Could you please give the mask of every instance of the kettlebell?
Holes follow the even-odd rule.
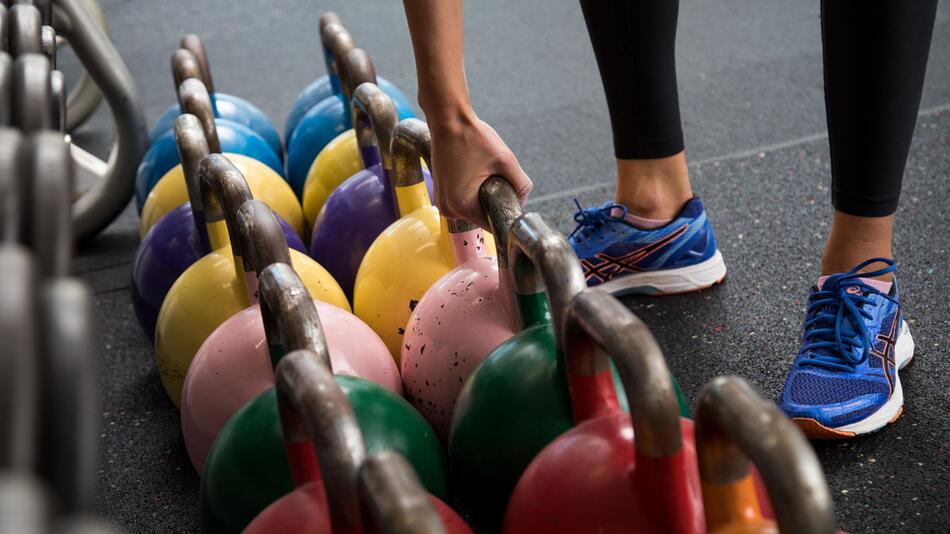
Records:
[[[355,128],[364,168],[330,192],[329,198],[314,212],[314,198],[327,192],[323,188],[318,196],[317,187],[309,187],[313,183],[326,185],[321,179],[309,183],[304,195],[305,216],[316,218],[310,243],[310,255],[327,268],[351,299],[357,272],[367,250],[379,234],[400,217],[396,201],[391,140],[398,119],[392,99],[372,83],[365,83],[356,88],[352,101]],[[431,198],[432,183],[427,171],[422,172]]]
[[[192,114],[183,114],[176,119],[175,134],[183,164],[184,189],[190,200],[167,213],[144,235],[133,260],[131,292],[133,307],[140,326],[148,340],[154,341],[156,321],[162,304],[171,287],[186,269],[212,250],[197,176],[199,163],[209,152],[207,139],[202,130],[201,121]],[[285,237],[290,247],[301,252],[306,252],[295,229],[277,214]],[[215,245],[228,246],[227,235],[221,235],[222,240]],[[168,176],[169,182],[160,182],[159,187],[166,183],[172,183],[174,177]],[[275,179],[285,188],[286,184],[275,175]],[[201,84],[192,84],[192,87],[202,88]],[[158,188],[150,195],[157,194]],[[286,193],[293,195],[287,188]]]
[[[496,530],[500,527],[506,505],[518,478],[531,461],[548,443],[573,426],[571,399],[568,388],[559,319],[574,296],[586,287],[576,256],[564,237],[552,230],[537,213],[528,213],[516,219],[508,232],[508,260],[514,284],[522,331],[496,348],[466,380],[455,403],[448,444],[449,460],[460,511],[480,526]],[[618,393],[614,399],[622,410],[627,410],[626,396]],[[613,374],[596,378],[617,384],[620,378]],[[680,393],[680,407],[685,416],[688,411]]]
[[[343,94],[340,72],[338,62],[346,52],[354,46],[351,36],[335,13],[327,12],[320,16],[319,27],[322,52],[328,74],[315,80],[299,93],[285,121],[284,140],[289,141],[301,119],[307,112],[325,99]],[[400,108],[409,110],[413,107],[405,94],[389,81],[381,77],[377,77],[377,83],[384,92],[397,102]]]
[[[334,52],[334,57],[339,57],[342,64],[342,95],[334,95],[313,106],[302,118],[287,143],[287,178],[301,199],[307,182],[314,179],[322,180],[326,184],[327,196],[331,190],[362,168],[360,157],[352,130],[351,99],[356,88],[364,82],[377,83],[374,67],[367,53],[360,49],[354,48],[344,52]],[[411,107],[397,108],[400,118],[414,117]],[[332,31],[330,24],[327,31]]]
[[[306,233],[300,206],[293,192],[280,175],[262,163],[250,157],[228,152],[227,157],[238,166],[246,178],[253,194],[270,206],[302,236]],[[204,85],[195,77],[201,70],[191,53],[180,49],[172,58],[182,80],[179,89],[179,96],[186,113],[194,115],[200,119],[211,152],[221,153],[221,144],[213,115],[211,99]],[[139,232],[141,237],[164,215],[189,201],[183,165],[178,164],[162,177],[146,197],[140,215]],[[181,152],[179,146],[178,151],[180,160]]]
[[[286,271],[275,271],[274,284],[260,286],[260,305],[252,305],[223,322],[201,346],[189,368],[184,381],[181,407],[182,431],[192,464],[200,474],[207,453],[221,428],[236,411],[260,393],[273,385],[273,364],[268,356],[267,339],[282,341],[287,347],[285,351],[307,348],[316,334],[311,332],[318,319],[326,328],[333,365],[337,373],[361,377],[381,385],[398,395],[402,395],[402,384],[398,372],[384,344],[373,331],[352,314],[335,306],[312,300],[303,283],[289,265],[291,259],[276,222],[269,209],[257,200],[250,200],[238,210],[237,219],[241,249],[246,251],[246,261],[259,275],[265,267],[278,262],[288,264]],[[278,359],[280,354],[275,346],[270,352]],[[265,327],[273,330],[265,339]],[[292,323],[279,329],[280,322]]]
[[[279,134],[264,112],[246,100],[229,94],[215,92],[206,50],[199,36],[195,34],[187,34],[180,39],[179,48],[190,52],[197,60],[201,69],[198,77],[205,85],[211,96],[214,117],[228,120],[246,127],[264,139],[278,158],[283,160],[283,149]],[[182,113],[180,105],[171,105],[160,117],[150,132],[149,139],[153,142],[172,129],[176,117]],[[173,70],[174,86],[176,92],[182,80],[176,76],[173,58]]]
[[[428,127],[418,119],[405,119],[398,124],[393,133],[392,153],[395,176],[395,191],[400,217],[380,234],[366,252],[357,274],[354,289],[354,312],[379,334],[398,363],[404,332],[412,310],[427,289],[455,265],[448,236],[447,223],[430,202],[419,157],[428,161],[430,157],[430,139]],[[474,244],[475,255],[494,255],[494,242],[479,229],[473,229],[457,236]]]
[[[295,469],[302,454],[311,452],[286,448],[274,388],[269,388],[247,403],[229,419],[214,442],[205,462],[200,491],[200,514],[202,530],[210,533],[240,531],[271,503],[294,489],[295,483],[301,484],[314,479],[316,471]],[[432,429],[407,401],[385,388],[361,378],[336,374],[335,379],[353,407],[369,453],[389,448],[406,456],[429,493],[443,499],[447,496],[447,482],[444,454]],[[265,269],[261,276],[261,286],[273,285],[282,272],[288,270],[286,264],[276,263]],[[308,342],[313,348],[326,343],[322,337],[323,327],[315,320],[308,327],[313,334]],[[286,350],[284,341],[267,338],[272,361],[278,359]],[[317,353],[325,367],[330,368],[332,363],[324,350]],[[294,321],[281,321],[281,325],[291,326]],[[286,332],[281,332],[282,340],[290,339]],[[275,330],[268,328],[266,332],[270,335]]]
[[[222,155],[210,154],[201,161],[198,171],[202,199],[212,251],[193,264],[175,282],[162,303],[156,325],[155,344],[155,358],[165,389],[174,404],[179,405],[182,385],[187,369],[200,346],[219,325],[257,300],[257,275],[244,259],[243,249],[236,240],[225,241],[225,235],[237,236],[238,228],[235,217],[239,207],[252,198],[244,178],[236,167]],[[323,268],[301,253],[291,250],[291,261],[313,297],[348,311],[349,305],[340,287]]]
[[[385,449],[368,458],[362,434],[354,410],[328,368],[320,363],[327,358],[307,351],[296,351],[285,356],[277,368],[277,393],[283,431],[288,451],[300,448],[301,443],[293,440],[309,438],[315,450],[320,479],[302,483],[306,478],[295,479],[296,489],[268,506],[243,530],[246,534],[296,531],[317,533],[365,531],[368,521],[385,528],[413,525],[413,532],[471,532],[462,519],[439,499],[426,493],[411,467],[402,455]]]
[[[180,163],[173,131],[166,131],[153,141],[146,152],[137,170],[135,181],[136,208],[141,212],[148,195],[162,177]],[[221,149],[214,152],[237,153],[257,160],[283,176],[282,162],[263,138],[248,127],[223,118],[214,118]],[[178,50],[173,55],[173,61],[190,53],[185,50]],[[193,56],[188,62],[197,61]]]
[[[492,176],[479,187],[483,210],[489,220],[497,249],[497,258],[477,253],[477,244],[467,238],[476,227],[464,220],[449,220],[448,229],[456,266],[439,279],[421,298],[410,316],[401,348],[401,370],[408,398],[432,426],[446,444],[455,403],[464,381],[493,350],[520,330],[520,322],[507,261],[507,232],[514,220],[523,214],[519,199],[509,183],[501,176]]]

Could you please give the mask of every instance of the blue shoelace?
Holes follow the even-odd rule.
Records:
[[[577,225],[569,237],[573,237],[578,234],[582,237],[587,237],[595,230],[609,222],[622,222],[628,213],[627,207],[621,204],[613,203],[591,208],[583,208],[575,197],[574,202],[578,210],[573,217]],[[613,215],[613,209],[621,210],[619,215]]]
[[[806,314],[804,342],[802,349],[808,356],[801,364],[849,372],[867,360],[872,343],[865,321],[871,318],[871,314],[863,308],[872,302],[868,294],[877,294],[895,303],[895,299],[860,280],[860,278],[871,278],[893,272],[896,268],[893,259],[875,258],[862,263],[843,275],[834,275],[827,280],[820,289],[811,295]],[[860,273],[861,269],[873,263],[883,263],[887,267],[874,271]],[[859,349],[859,355],[855,354],[855,348]]]

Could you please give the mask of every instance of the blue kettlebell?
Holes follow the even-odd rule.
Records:
[[[309,109],[303,116],[287,141],[286,177],[297,195],[301,197],[310,167],[321,150],[340,134],[352,128],[350,102],[354,88],[365,82],[378,83],[371,62],[368,68],[361,68],[355,72],[348,72],[344,61],[352,46],[352,41],[348,34],[344,37],[340,34],[347,32],[340,24],[331,22],[325,26],[324,32],[328,37],[334,68],[339,75],[342,94],[333,94]],[[400,93],[399,97],[393,96],[400,119],[411,118],[415,115],[406,97]]]
[[[196,58],[201,69],[200,79],[204,81],[212,98],[212,105],[215,117],[230,120],[249,128],[264,138],[271,147],[276,155],[282,160],[283,156],[281,140],[276,129],[263,111],[244,99],[228,94],[215,92],[206,51],[200,38],[192,33],[183,37],[180,42],[180,48],[191,52]],[[176,104],[169,107],[163,114],[150,132],[149,138],[152,143],[167,132],[171,131],[176,117],[181,114],[180,106]],[[184,80],[175,78],[175,84],[176,92],[178,85]]]
[[[334,49],[345,52],[354,47],[353,41],[350,34],[342,25],[339,18],[335,13],[327,12],[320,17],[320,32],[322,48],[328,74],[313,81],[297,96],[285,122],[284,139],[289,140],[303,117],[307,112],[322,101],[335,95],[342,95],[342,88],[335,58],[344,56],[334,56]],[[377,77],[377,86],[390,96],[398,106],[404,109],[411,109],[411,104],[405,94],[389,81],[381,77]]]
[[[136,204],[140,213],[148,195],[157,182],[180,162],[173,131],[169,130],[157,138],[148,149],[138,168],[135,181]],[[248,127],[228,119],[216,118],[215,121],[222,152],[244,155],[260,161],[282,176],[283,172],[281,161],[266,140]],[[172,63],[176,79],[184,80],[194,78],[201,80],[200,64],[194,55],[187,50],[179,49],[172,55]]]

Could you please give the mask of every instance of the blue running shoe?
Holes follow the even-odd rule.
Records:
[[[787,378],[779,406],[812,439],[842,439],[875,431],[896,420],[903,411],[903,396],[898,372],[913,359],[914,343],[901,311],[896,276],[887,294],[873,286],[871,278],[895,271],[895,263],[888,259],[876,258],[864,262],[845,273],[830,275],[822,285],[811,290],[806,311],[802,347]],[[873,272],[860,273],[860,269],[880,262],[886,266]]]
[[[603,288],[616,295],[631,293],[654,294],[671,294],[689,292],[707,288],[723,280],[727,272],[702,202],[697,196],[686,203],[678,215],[666,225],[655,229],[641,229],[626,220],[627,208],[620,204],[608,203],[598,207],[585,209],[575,200],[579,211],[573,216],[578,225],[568,238],[582,265],[588,286],[596,286],[604,284]]]

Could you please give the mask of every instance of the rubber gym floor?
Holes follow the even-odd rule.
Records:
[[[633,298],[624,301],[651,326],[691,402],[703,383],[720,374],[739,374],[758,386],[767,398],[776,398],[797,347],[806,295],[818,274],[818,260],[830,219],[828,150],[823,99],[818,3],[779,0],[681,1],[677,51],[680,99],[694,187],[707,203],[729,271],[726,284],[698,294],[663,298]],[[950,108],[950,5],[940,5],[917,127],[907,166],[896,231],[896,250],[905,311],[917,344],[916,362],[903,373],[905,416],[882,431],[853,441],[814,443],[833,493],[840,526],[848,532],[945,532],[950,526],[950,388],[946,379],[950,338]],[[577,0],[480,0],[466,2],[467,74],[477,112],[507,139],[536,185],[529,206],[563,232],[572,230],[573,197],[588,205],[610,198],[613,165],[608,116],[596,67]],[[415,97],[415,71],[401,2],[207,0],[203,2],[103,0],[116,44],[136,80],[150,125],[174,99],[168,60],[183,32],[200,33],[208,48],[217,90],[242,96],[262,108],[282,131],[283,119],[298,91],[324,71],[318,52],[317,18],[324,9],[338,12],[360,46],[370,52],[380,73]],[[178,414],[163,392],[148,342],[137,327],[129,300],[130,265],[138,242],[135,209],[131,207],[100,236],[82,246],[75,269],[96,290],[103,349],[100,513],[132,532],[196,532],[198,478],[188,461],[180,435]],[[101,155],[111,146],[111,124],[105,107],[73,139]],[[76,64],[63,53],[66,74],[75,80]]]

